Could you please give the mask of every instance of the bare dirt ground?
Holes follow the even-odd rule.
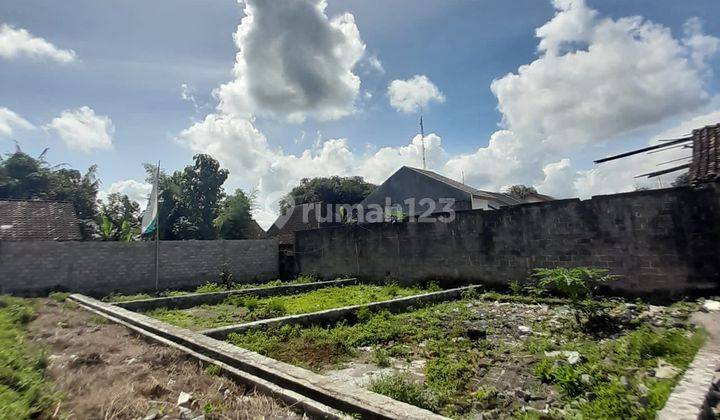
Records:
[[[47,299],[41,302],[37,318],[30,325],[28,338],[46,347],[49,352],[47,371],[56,384],[56,389],[65,395],[63,401],[49,413],[43,413],[43,418],[103,419],[173,419],[181,418],[230,419],[286,418],[302,418],[300,416],[270,397],[247,392],[244,388],[226,378],[212,374],[212,368],[205,368],[197,361],[177,350],[144,340],[124,327],[109,323],[103,318],[83,310],[70,302],[60,303]],[[178,405],[178,398],[182,392],[192,395],[190,403]]]

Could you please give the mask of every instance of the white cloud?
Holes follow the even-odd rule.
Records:
[[[107,190],[99,192],[99,199],[105,201],[108,195],[114,193],[118,193],[126,195],[132,200],[140,204],[141,210],[146,207],[149,195],[152,189],[152,185],[148,183],[136,181],[136,180],[129,179],[127,180],[123,180],[112,183]]]
[[[691,149],[681,147],[650,154],[641,154],[597,165],[589,170],[581,171],[577,174],[572,192],[582,197],[587,197],[594,194],[605,194],[618,192],[631,191],[638,186],[659,187],[668,187],[671,183],[682,171],[672,173],[651,179],[634,177],[643,174],[669,168],[688,162],[691,154]],[[654,136],[648,143],[648,145],[658,144],[659,140],[679,138],[690,134],[692,130],[708,125],[720,123],[720,108],[684,120]]]
[[[402,166],[422,167],[422,141],[420,135],[416,135],[408,145],[396,147],[384,147],[369,155],[361,158],[357,168],[356,173],[360,174],[365,177],[368,181],[375,183],[381,183],[389,176]],[[443,164],[447,159],[447,155],[441,144],[441,139],[435,132],[425,136],[425,151],[427,167],[431,169],[441,168]]]
[[[422,163],[422,144],[419,135],[412,139],[410,144],[394,148],[388,147],[359,154],[349,146],[347,139],[323,139],[318,137],[312,147],[297,154],[291,154],[271,148],[263,134],[256,129],[251,120],[225,115],[210,114],[204,120],[196,123],[179,134],[175,141],[196,153],[208,153],[217,158],[224,167],[231,170],[227,188],[241,187],[247,190],[256,189],[258,193],[258,209],[254,216],[265,229],[272,224],[277,214],[279,199],[303,178],[310,177],[337,175],[343,176],[360,175],[372,182],[381,182],[402,165],[421,167]],[[441,138],[435,134],[430,134],[425,137],[427,162],[430,168],[438,168],[446,161],[446,155],[441,145]]]
[[[93,109],[85,106],[74,110],[65,110],[45,127],[54,131],[64,142],[68,148],[87,153],[96,150],[105,150],[112,149],[112,137],[114,133],[114,127],[111,120],[108,116],[96,115]]]
[[[602,17],[580,0],[555,0],[557,13],[550,21],[537,29],[539,58],[494,82],[490,86],[498,101],[498,108],[502,114],[504,130],[493,135],[488,146],[478,149],[475,153],[454,158],[447,165],[448,172],[465,171],[466,177],[489,189],[515,183],[533,184],[560,196],[589,195],[596,191],[610,192],[614,187],[624,191],[634,186],[638,166],[629,169],[620,176],[602,176],[603,170],[575,171],[571,162],[573,156],[606,141],[644,135],[658,125],[696,111],[709,102],[709,96],[705,88],[704,61],[716,52],[715,37],[704,35],[696,21],[690,20],[683,39],[674,38],[668,28],[636,16],[616,19]],[[620,163],[606,166],[619,170]]]
[[[492,191],[518,182],[539,187],[540,191],[560,197],[632,190],[637,182],[633,176],[656,169],[658,163],[681,156],[681,148],[665,156],[653,155],[651,159],[636,158],[586,169],[576,169],[579,154],[601,156],[600,147],[606,140],[626,139],[658,132],[658,128],[696,113],[710,101],[705,85],[707,59],[715,53],[714,38],[705,34],[691,20],[682,39],[674,38],[669,29],[638,17],[614,19],[602,17],[579,0],[556,0],[557,13],[550,22],[537,29],[539,58],[492,83],[491,88],[498,99],[498,107],[503,116],[503,128],[492,135],[488,144],[470,153],[448,156],[437,134],[426,136],[427,167],[458,180],[464,175],[467,184]],[[295,42],[269,33],[269,22],[286,22],[275,6],[252,2],[236,36],[240,48],[234,81],[216,91],[220,103],[219,112],[183,131],[176,140],[196,152],[209,152],[231,171],[231,187],[258,188],[259,200],[258,221],[267,228],[275,219],[278,199],[304,177],[336,175],[360,175],[377,184],[403,165],[422,166],[422,144],[418,135],[406,145],[355,151],[346,139],[319,139],[308,149],[294,155],[270,146],[264,135],[254,127],[253,114],[295,119],[321,115],[330,108],[298,106],[306,96],[304,82],[297,91],[287,88],[299,80],[276,71],[277,63],[285,63],[284,49]],[[418,75],[406,81],[394,80],[387,89],[392,106],[403,112],[412,112],[430,102],[443,102],[443,93],[424,76]],[[291,25],[295,38],[312,40],[312,47],[333,22],[324,16],[324,2],[281,0],[287,10],[306,13],[298,21],[315,23],[308,26]],[[268,80],[253,84],[256,68],[249,69],[247,62],[268,63]],[[257,35],[268,33],[265,45],[276,43],[279,49],[267,48],[265,56],[259,51]],[[357,51],[343,68],[349,73],[364,49],[358,34]],[[685,124],[694,128],[718,115],[712,113]],[[296,74],[298,60],[287,62]],[[348,36],[339,36],[340,42],[348,42]],[[313,35],[303,34],[312,28]]]
[[[365,48],[352,14],[346,13],[329,19],[325,12],[327,4],[325,0],[245,0],[245,15],[234,36],[238,51],[233,72],[235,79],[215,90],[214,94],[219,101],[218,109],[223,113],[247,118],[251,115],[272,116],[300,122],[309,116],[322,120],[336,119],[353,113],[355,101],[360,89],[360,78],[353,73],[353,68],[363,55]]]
[[[385,70],[381,61],[377,56],[376,54],[373,54],[368,57],[367,61],[370,68],[379,73],[384,74]]]
[[[445,97],[438,87],[430,81],[428,77],[424,75],[416,75],[408,80],[393,80],[388,86],[387,92],[391,106],[400,112],[409,113],[415,112],[420,108],[424,108],[431,102],[444,103]]]
[[[700,19],[696,17],[688,20],[684,25],[684,29],[685,35],[682,42],[691,49],[691,58],[696,67],[701,69],[706,67],[706,60],[716,54],[720,51],[720,39],[707,35],[702,32],[702,25]]]
[[[34,60],[49,60],[64,63],[68,63],[76,60],[76,53],[72,50],[59,48],[42,38],[33,36],[25,29],[16,27],[3,23],[0,27],[0,57],[7,59],[13,59],[23,57],[27,57]]]
[[[8,137],[13,135],[15,129],[24,129],[28,130],[34,128],[34,126],[26,120],[16,113],[9,109],[4,107],[0,107],[0,137]]]

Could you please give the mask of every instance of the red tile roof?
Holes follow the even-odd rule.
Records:
[[[71,203],[66,202],[6,200],[0,200],[0,241],[47,240],[67,241],[81,239],[79,223]]]
[[[720,179],[720,124],[703,127],[704,128],[693,130],[692,136],[693,140],[693,148],[692,159],[689,171],[690,178],[693,183],[714,181]]]

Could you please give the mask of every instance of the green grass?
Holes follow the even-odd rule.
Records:
[[[314,312],[328,309],[374,302],[423,293],[424,289],[413,287],[402,287],[395,285],[378,286],[374,285],[353,285],[342,287],[330,287],[294,295],[288,295],[259,298],[255,296],[230,296],[220,305],[202,305],[194,308],[181,310],[160,308],[147,312],[148,315],[177,326],[193,329],[206,329],[220,326],[288,315]]]
[[[193,293],[210,293],[221,292],[231,290],[241,290],[251,288],[264,288],[298,284],[305,284],[320,281],[312,276],[300,276],[295,279],[289,281],[275,280],[263,283],[234,283],[229,287],[223,284],[211,282],[205,283],[199,286],[193,291],[172,291],[168,290],[158,293],[151,294],[149,293],[141,293],[125,295],[121,294],[112,294],[103,298],[104,301],[111,302],[126,302],[135,300],[150,299],[160,297],[184,296]]]
[[[54,392],[52,384],[44,375],[45,365],[45,359],[40,349],[33,347],[25,339],[26,324],[34,317],[34,308],[26,300],[4,296],[0,296],[0,419],[18,419],[33,418],[56,404],[59,398],[58,394]]]
[[[474,341],[466,339],[467,321],[482,320],[483,315],[469,310],[467,298],[461,301],[444,303],[393,316],[387,312],[358,314],[359,324],[341,323],[329,328],[289,326],[230,335],[227,340],[241,347],[290,363],[317,371],[337,368],[359,356],[359,347],[373,347],[368,359],[379,366],[387,365],[389,356],[409,359],[426,359],[423,384],[405,374],[385,376],[370,386],[376,392],[450,416],[467,416],[474,410],[503,406],[503,398],[492,385],[478,385],[478,368],[482,360],[510,357],[516,360],[536,360],[524,365],[529,378],[536,377],[536,386],[555,387],[560,393],[565,412],[560,417],[609,419],[616,418],[652,419],[665,402],[679,377],[672,379],[658,379],[648,375],[661,359],[682,370],[686,369],[704,340],[704,333],[686,325],[679,328],[663,328],[640,325],[638,329],[624,331],[616,339],[601,339],[573,327],[571,314],[566,310],[567,323],[548,330],[541,321],[529,323],[538,334],[526,339],[518,346],[507,346],[493,339]],[[577,351],[583,356],[580,363],[571,365],[562,359],[545,357],[544,352],[553,350]],[[504,295],[475,294],[473,298],[490,299],[497,297],[506,302],[514,300]],[[532,418],[519,412],[519,417]]]

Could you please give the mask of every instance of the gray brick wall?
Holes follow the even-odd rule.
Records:
[[[155,242],[93,242],[18,241],[14,242],[0,242],[0,293],[9,293],[21,295],[43,295],[53,290],[64,290],[102,296],[112,292],[131,293],[154,290],[155,284]],[[274,280],[278,275],[278,246],[275,240],[245,240],[229,241],[220,240],[216,241],[160,241],[160,275],[159,284],[161,290],[191,288],[208,281],[218,281],[221,268],[225,262],[235,282],[253,282]]]
[[[597,197],[582,201],[576,199],[522,205],[494,211],[475,210],[459,212],[453,223],[432,223],[372,224],[326,228],[296,233],[296,264],[299,272],[329,278],[345,274],[368,280],[394,278],[401,282],[436,281],[449,285],[471,282],[504,285],[513,280],[525,278],[534,267],[587,266],[605,268],[623,277],[613,285],[617,293],[636,296],[667,297],[718,289],[720,282],[720,187],[698,190],[683,188],[646,191]]]

